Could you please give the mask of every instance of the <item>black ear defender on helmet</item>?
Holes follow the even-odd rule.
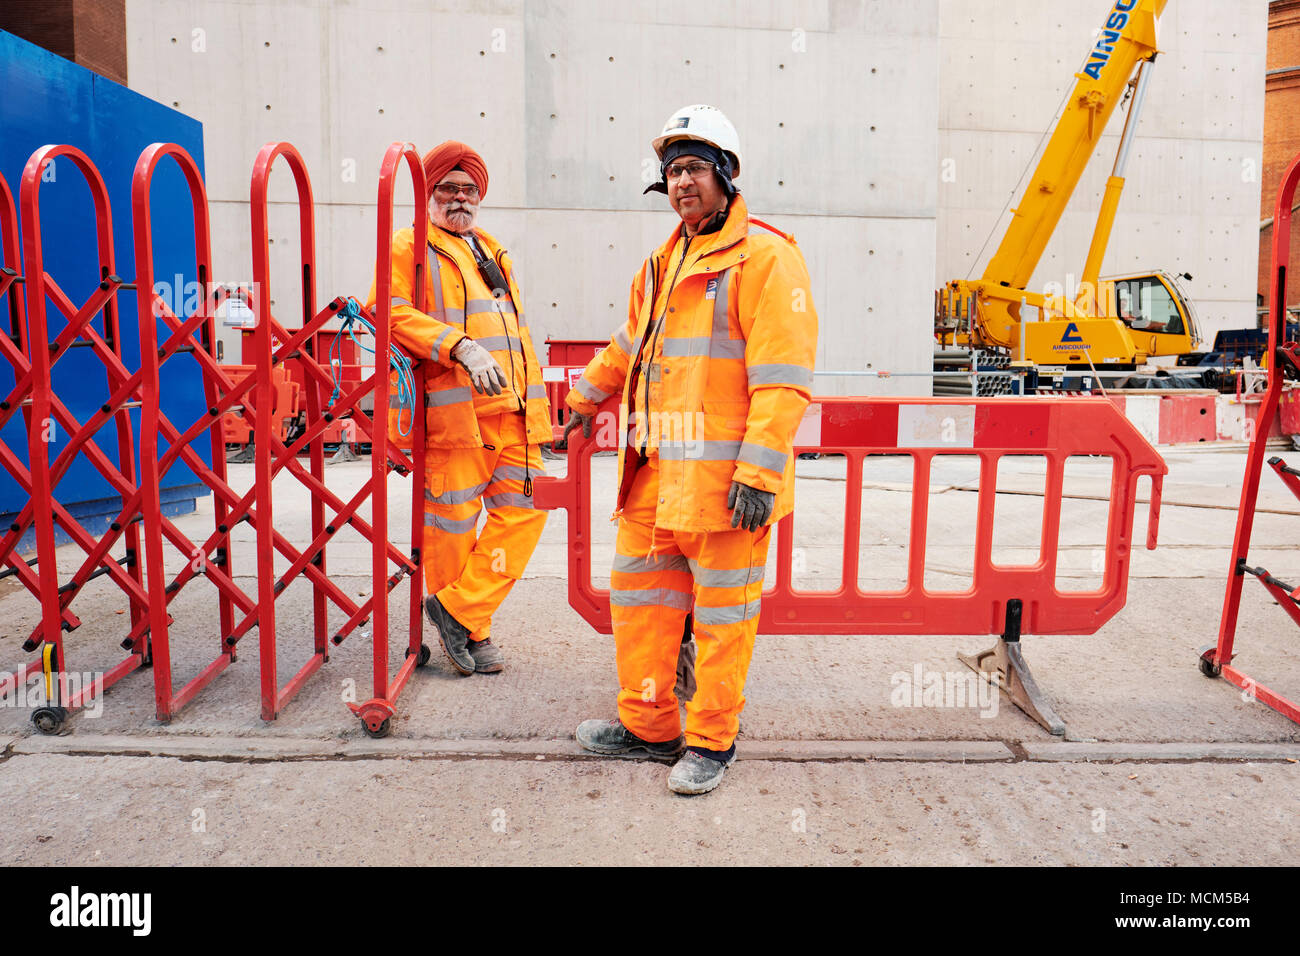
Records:
[[[715,174],[729,200],[740,190],[732,181],[734,171],[730,156],[725,152],[712,144],[698,140],[681,139],[668,144],[664,149],[660,167],[661,179],[644,190],[643,195],[653,191],[667,195],[668,189],[664,176],[667,167],[679,157],[685,155],[696,156],[714,165]]]

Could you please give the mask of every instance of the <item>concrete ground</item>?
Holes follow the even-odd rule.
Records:
[[[581,719],[614,714],[613,639],[593,632],[567,604],[565,516],[553,515],[527,573],[495,617],[492,636],[509,657],[503,675],[460,678],[437,652],[402,693],[390,738],[371,740],[343,703],[371,696],[371,648],[365,627],[345,640],[273,723],[260,720],[256,630],[240,645],[241,657],[168,725],[155,720],[152,672],[131,673],[54,737],[35,733],[24,693],[0,703],[0,864],[722,863],[1218,865],[1293,862],[1300,844],[1294,825],[1300,781],[1300,728],[1225,682],[1200,675],[1196,651],[1216,639],[1245,450],[1170,449],[1158,551],[1141,550],[1147,512],[1139,510],[1127,606],[1094,636],[1026,636],[1025,655],[1069,730],[1056,739],[1004,699],[942,700],[904,692],[916,675],[965,680],[956,655],[990,646],[988,635],[919,637],[759,636],[750,673],[738,760],[717,792],[687,799],[666,791],[664,764],[584,756],[571,737]],[[824,459],[799,463],[796,583],[811,590],[839,585],[844,489],[842,460]],[[905,566],[910,488],[908,459],[870,458],[863,487],[862,587],[897,588]],[[973,546],[976,463],[956,457],[932,474],[926,585],[934,590],[966,588]],[[1068,467],[1058,587],[1081,590],[1098,587],[1110,463],[1083,458]],[[1236,665],[1286,696],[1300,697],[1296,628],[1256,582],[1245,582]],[[1043,480],[1039,459],[1005,459],[996,506],[995,559],[1009,564],[1036,560]],[[127,607],[115,585],[100,577],[73,602],[84,624],[68,638],[68,672],[101,672],[121,659]],[[1250,559],[1287,580],[1300,578],[1300,505],[1266,473]],[[216,602],[211,585],[198,579],[173,600],[173,655],[178,687],[216,655]],[[280,679],[283,684],[311,653],[311,594],[300,582],[276,602]],[[0,662],[13,668],[30,659],[19,647],[38,617],[30,594],[0,581]],[[328,550],[329,576],[357,599],[369,590],[367,546],[346,530]],[[275,526],[298,544],[309,536],[304,493],[284,475],[277,482]],[[330,467],[329,483],[345,499],[368,473],[367,462]],[[245,524],[232,563],[240,584],[252,590],[253,536]],[[596,458],[596,515],[611,511],[614,461]],[[395,529],[409,527],[409,483],[394,475],[389,495]],[[613,524],[595,522],[595,567],[607,569],[613,548]],[[210,499],[177,525],[194,538],[212,525]],[[391,651],[401,655],[405,591],[397,590]],[[231,468],[237,490],[252,483],[251,465]]]

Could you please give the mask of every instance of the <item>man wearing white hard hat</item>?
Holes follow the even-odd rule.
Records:
[[[565,433],[580,425],[588,438],[597,406],[613,395],[621,395],[622,436],[616,513],[620,522],[610,585],[619,685],[617,719],[583,721],[575,735],[585,749],[604,754],[677,758],[667,785],[680,794],[712,791],[734,759],[745,680],[754,644],[771,525],[793,509],[793,437],[810,397],[817,333],[807,268],[793,238],[751,217],[734,181],[741,171],[740,140],[728,119],[713,106],[693,105],[674,112],[653,142],[663,178],[646,190],[664,193],[680,221],[665,243],[651,254],[633,280],[628,316],[565,399],[573,414]],[[695,694],[687,703],[684,737],[674,686],[686,615],[691,614],[697,647]]]

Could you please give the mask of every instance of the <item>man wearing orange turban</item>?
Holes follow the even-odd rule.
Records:
[[[463,675],[500,672],[505,656],[490,640],[490,618],[523,572],[544,528],[546,513],[533,507],[532,476],[544,474],[540,445],[551,440],[550,409],[509,258],[497,240],[474,225],[489,182],[485,161],[465,143],[447,141],[424,156],[430,223],[425,290],[426,313],[414,309],[414,229],[399,230],[392,239],[392,336],[426,366],[424,401],[418,403],[426,417],[425,529],[421,557],[428,593],[424,606],[449,661]],[[400,445],[400,416],[404,415],[408,436],[410,410],[396,406],[396,395],[390,396],[390,432]],[[481,533],[476,533],[480,514],[485,507],[488,515]],[[374,305],[377,286],[372,286],[367,305]]]

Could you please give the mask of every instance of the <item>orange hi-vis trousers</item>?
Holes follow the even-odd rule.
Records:
[[[539,446],[527,444],[524,416],[516,412],[480,417],[478,423],[486,447],[479,449],[427,449],[427,477],[422,561],[428,593],[435,596],[456,620],[471,631],[471,640],[480,641],[490,637],[490,619],[524,571],[542,533],[547,512],[534,509],[532,497],[524,492],[525,475],[534,478],[545,474]],[[484,506],[488,515],[481,534],[476,534],[479,515]]]
[[[694,614],[696,695],[686,704],[686,744],[724,752],[731,747],[739,727],[739,717],[745,702],[743,689],[754,646],[770,531],[766,526],[756,533],[739,529],[702,533],[676,532],[653,527],[659,486],[658,458],[652,454],[638,471],[619,520],[615,557],[611,578],[611,606],[620,688],[618,699],[619,720],[635,735],[652,743],[672,740],[681,733],[678,703],[673,691],[686,614]]]

